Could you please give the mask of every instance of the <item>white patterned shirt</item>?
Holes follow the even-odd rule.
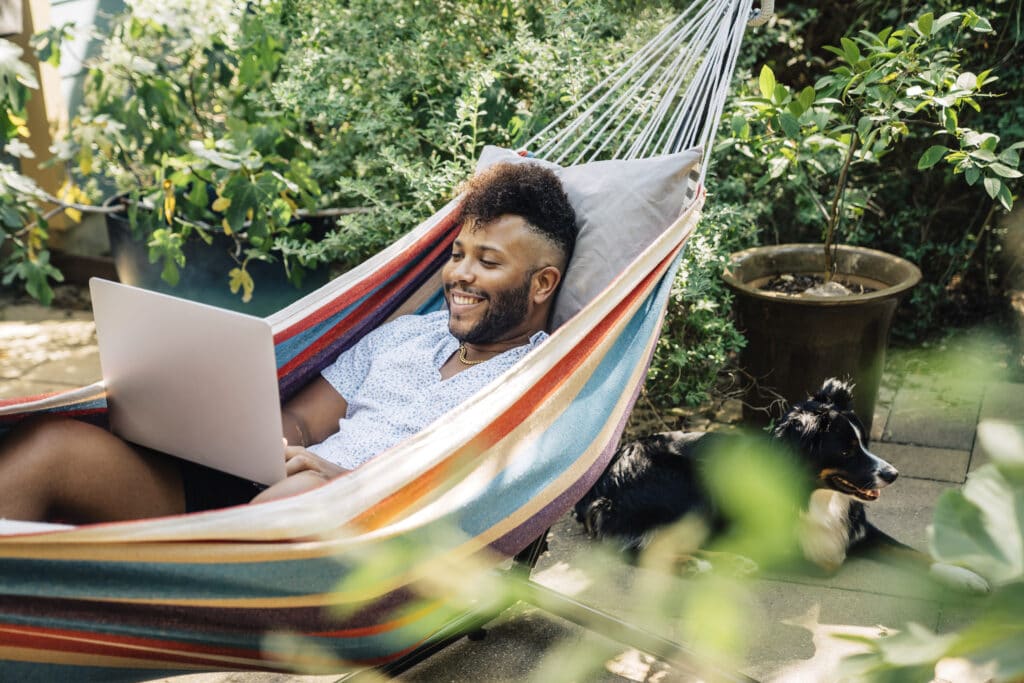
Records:
[[[459,343],[450,333],[448,327],[449,312],[445,310],[428,314],[403,316],[370,332],[320,373],[347,402],[347,413],[339,422],[339,430],[321,443],[308,447],[311,452],[346,469],[354,469],[396,443],[418,432],[507,370],[547,337],[545,332],[534,333],[528,344],[510,349],[486,361],[467,368],[447,379],[440,377],[440,368],[458,349]]]

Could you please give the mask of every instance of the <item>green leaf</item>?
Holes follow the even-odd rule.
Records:
[[[238,155],[234,154],[220,152],[213,149],[209,149],[201,142],[197,140],[193,140],[189,142],[189,149],[192,154],[209,162],[221,168],[231,171],[239,169],[241,165]]]
[[[862,116],[857,123],[857,129],[858,137],[864,142],[872,129],[873,122],[870,116]]]
[[[946,109],[944,112],[944,128],[950,133],[955,135],[958,124],[958,114],[952,109]]]
[[[737,115],[731,118],[730,124],[733,135],[738,138],[744,140],[749,138],[749,124],[747,118],[741,115]]]
[[[932,27],[932,32],[935,33],[939,32],[947,26],[955,22],[959,21],[963,14],[959,12],[948,12],[940,16],[934,23]]]
[[[918,28],[923,35],[927,36],[931,35],[933,28],[933,23],[934,17],[932,13],[928,12],[928,13],[923,14],[918,18],[917,23]]]
[[[972,569],[994,583],[1017,581],[1024,577],[1024,488],[1013,486],[994,465],[985,465],[970,475],[961,491],[952,490],[944,492],[936,505],[931,541],[933,553],[938,560]]]
[[[980,33],[990,33],[994,32],[991,24],[988,19],[977,15],[971,17],[972,21],[968,24],[970,29]]]
[[[180,272],[172,257],[166,256],[163,262],[163,266],[161,274],[162,279],[172,286],[176,286],[178,284],[180,277]]]
[[[1022,176],[1022,173],[1000,162],[997,162],[990,164],[989,169],[998,175],[1004,178],[1018,178]]]
[[[956,84],[957,87],[964,90],[975,90],[978,85],[978,77],[974,74],[970,72],[963,72],[957,77]]]
[[[1006,184],[1001,184],[998,196],[999,201],[1006,211],[1011,211],[1013,207],[1013,198],[1009,188]]]
[[[771,100],[774,94],[776,85],[776,79],[774,74],[769,66],[764,65],[759,76],[759,88],[762,96],[766,99]]]
[[[798,119],[789,112],[784,112],[779,116],[779,121],[784,133],[790,138],[799,139],[801,130]]]
[[[985,177],[983,184],[984,187],[989,196],[994,199],[998,196],[1002,183],[998,178],[990,177]]]
[[[972,166],[967,168],[965,172],[965,179],[968,184],[969,185],[973,186],[981,176],[980,170],[976,166]]]
[[[971,152],[968,155],[973,159],[982,162],[986,164],[994,162],[997,160],[997,156],[989,149],[982,148]]]
[[[919,159],[917,167],[920,170],[930,168],[940,161],[947,152],[949,151],[947,147],[940,145],[933,145],[926,150]]]
[[[1024,468],[1024,427],[1004,422],[993,420],[984,420],[978,425],[977,434],[978,447],[994,462],[1000,465],[1015,468]]]
[[[843,55],[847,62],[854,66],[861,58],[861,51],[855,42],[845,37],[840,38],[843,51]]]
[[[806,86],[799,94],[797,98],[804,111],[805,111],[811,108],[815,101],[816,92],[813,86]]]
[[[783,84],[776,84],[772,98],[773,102],[778,105],[781,105],[787,102],[790,98],[789,90]]]

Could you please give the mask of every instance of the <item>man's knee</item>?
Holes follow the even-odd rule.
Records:
[[[2,443],[2,451],[6,457],[17,458],[23,461],[27,460],[40,461],[61,457],[77,443],[89,436],[89,431],[100,429],[73,419],[59,416],[42,416],[25,421],[15,427]]]

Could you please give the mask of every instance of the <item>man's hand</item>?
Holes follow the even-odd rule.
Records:
[[[300,472],[308,471],[325,479],[329,480],[348,473],[349,471],[335,464],[320,457],[300,446],[285,446],[286,475],[290,477]]]
[[[287,440],[283,440],[286,466],[286,478],[267,488],[251,500],[252,503],[259,503],[295,495],[320,487],[330,480],[350,472],[312,453],[300,446],[288,446]]]

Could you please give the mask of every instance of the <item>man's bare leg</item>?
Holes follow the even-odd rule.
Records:
[[[185,509],[184,491],[178,464],[170,458],[138,450],[106,430],[77,420],[62,418],[44,418],[21,425],[0,441],[0,518],[77,523],[126,520],[183,513]]]

